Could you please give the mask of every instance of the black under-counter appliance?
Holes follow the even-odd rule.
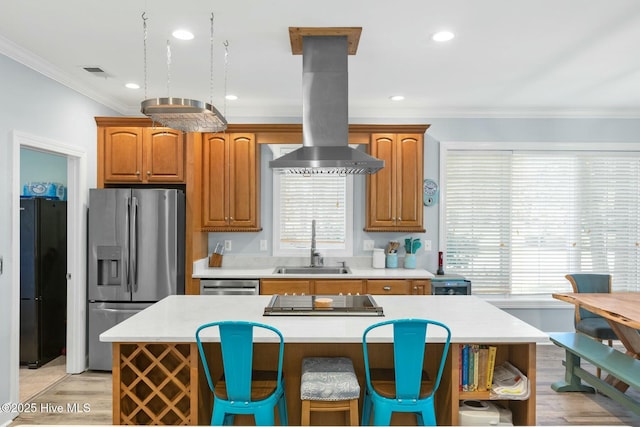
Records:
[[[447,275],[437,275],[431,279],[431,287],[433,295],[471,295],[471,282],[462,276],[453,274]]]

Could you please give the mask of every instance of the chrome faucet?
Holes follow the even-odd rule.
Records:
[[[321,266],[323,263],[322,257],[321,257],[319,252],[316,251],[316,221],[315,218],[312,222],[311,248],[310,251],[310,267],[316,267]]]

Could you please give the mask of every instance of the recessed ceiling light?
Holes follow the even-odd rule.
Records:
[[[183,29],[174,30],[172,34],[174,38],[181,40],[192,40],[194,37],[193,33],[187,30]]]
[[[238,96],[231,94],[227,95],[224,97],[228,100],[237,100],[238,98]]]
[[[433,33],[432,39],[435,41],[441,42],[448,41],[454,38],[455,36],[452,32],[448,31],[441,31],[434,34]]]
[[[401,95],[393,95],[395,96],[391,96],[389,99],[393,101],[401,101],[405,99],[405,97]]]
[[[125,86],[126,88],[131,89],[138,89],[141,87],[138,84],[134,83],[126,83]]]

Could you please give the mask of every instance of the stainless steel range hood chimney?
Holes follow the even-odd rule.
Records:
[[[375,158],[361,151],[348,146],[348,87],[347,64],[348,54],[355,54],[361,28],[289,28],[293,53],[303,53],[303,147],[270,162],[270,167],[288,173],[311,174],[372,174],[384,167],[384,161]]]

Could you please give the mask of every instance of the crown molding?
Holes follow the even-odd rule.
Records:
[[[76,80],[39,56],[21,47],[10,40],[0,35],[0,53],[29,68],[30,68],[48,78],[57,82],[97,102],[122,114],[127,110],[127,106],[120,104],[109,98],[105,97],[87,86],[77,82]]]

